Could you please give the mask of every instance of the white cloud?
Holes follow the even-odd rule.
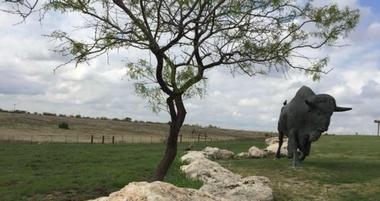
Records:
[[[245,99],[241,99],[238,103],[239,106],[258,106],[259,104],[259,100],[255,98],[243,98]]]

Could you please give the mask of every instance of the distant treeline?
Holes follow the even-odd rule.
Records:
[[[126,117],[122,119],[118,118],[98,117],[81,116],[80,114],[74,115],[59,114],[47,112],[37,113],[39,112],[34,112],[32,113],[28,111],[22,110],[5,110],[0,108],[0,112],[12,113],[23,114],[30,114],[44,116],[66,117],[70,118],[87,119],[107,120],[118,121],[132,122],[139,123],[160,124],[163,124],[160,122],[145,121],[139,120],[133,120],[132,118],[128,117]],[[200,128],[220,128],[220,127],[212,125],[211,124],[207,126],[203,126],[196,124],[185,124],[183,125],[188,126]],[[170,124],[170,122],[167,123]]]

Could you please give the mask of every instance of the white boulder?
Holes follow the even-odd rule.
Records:
[[[242,152],[237,154],[233,157],[240,159],[250,158],[250,156],[248,152]]]
[[[268,153],[272,154],[276,154],[279,144],[280,143],[277,142],[273,143],[267,146],[264,150],[265,151]],[[285,138],[281,147],[281,155],[287,155],[288,140],[289,139]]]
[[[277,137],[273,137],[269,138],[266,138],[265,141],[266,144],[269,145],[276,143],[280,142],[279,141],[279,138]]]
[[[225,183],[221,182],[215,183],[207,183],[201,187],[200,191],[209,193],[215,196],[223,198],[227,200],[234,201],[273,201],[273,196],[272,189],[268,186],[269,179],[265,177],[251,176],[252,177],[247,177],[240,180],[236,182]]]
[[[205,154],[201,151],[188,151],[186,154],[181,157],[181,161],[185,163],[190,163],[198,159],[204,159],[206,158]]]
[[[112,193],[107,197],[102,197],[90,201],[229,201],[223,198],[213,196],[206,192],[204,192],[194,189],[184,188],[180,188],[168,183],[157,181],[152,183],[144,182],[133,182],[129,184],[119,191]]]
[[[252,146],[248,151],[249,156],[253,158],[263,158],[265,156],[265,152],[262,150],[254,146]]]
[[[272,190],[269,186],[269,179],[265,177],[257,177],[255,176],[243,178],[239,175],[234,173],[227,169],[223,167],[219,164],[206,158],[202,159],[193,160],[190,164],[181,166],[181,171],[185,173],[188,177],[199,180],[203,181],[204,185],[200,189],[200,191],[209,193],[210,194],[221,199],[223,198],[229,201],[273,201],[273,195]]]
[[[180,167],[181,171],[185,173],[189,178],[196,179],[203,181],[205,183],[211,183],[224,182],[226,183],[239,181],[241,178],[241,176],[233,173],[230,171],[224,168],[219,164],[215,162],[208,159],[199,159],[194,161],[187,165],[184,165]]]
[[[216,147],[207,147],[203,149],[204,154],[209,158],[216,159],[229,159],[233,157],[235,155],[234,152],[228,150],[222,149],[220,149]]]

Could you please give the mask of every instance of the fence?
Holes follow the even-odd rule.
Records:
[[[15,142],[38,143],[80,143],[103,144],[142,144],[165,143],[166,141],[166,136],[148,135],[137,136],[129,135],[119,135],[115,136],[109,135],[0,135],[0,141],[7,142]],[[207,142],[220,141],[235,140],[240,138],[225,136],[217,137],[199,136],[201,135],[192,136],[188,136],[178,135],[178,143],[193,142]]]

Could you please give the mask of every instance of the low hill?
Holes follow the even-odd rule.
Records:
[[[165,140],[170,126],[166,123],[144,122],[139,122],[127,120],[126,121],[115,119],[113,120],[104,118],[100,119],[78,117],[72,116],[56,116],[46,112],[46,115],[38,114],[4,112],[0,112],[0,139],[4,140],[47,141],[68,141],[87,142],[91,139],[89,136],[93,135],[95,141],[99,141],[101,136],[105,136],[105,140],[109,141],[112,136],[118,141],[139,142],[155,142]],[[188,141],[204,141],[238,139],[252,139],[263,138],[273,133],[225,129],[213,127],[205,127],[184,125],[181,131],[179,140]],[[70,129],[64,129],[58,128],[58,124],[63,122],[68,123]]]

